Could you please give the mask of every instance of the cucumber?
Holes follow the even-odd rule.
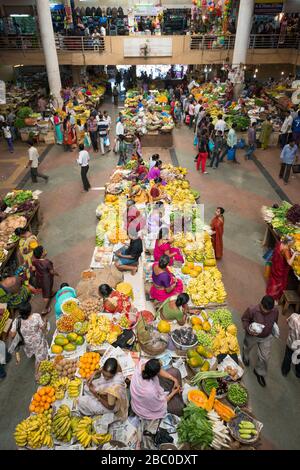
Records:
[[[239,424],[239,427],[242,428],[255,429],[255,425],[253,423],[249,423],[247,424]]]
[[[243,425],[248,425],[253,426],[255,425],[251,422],[249,421],[245,421],[243,420],[238,424]]]

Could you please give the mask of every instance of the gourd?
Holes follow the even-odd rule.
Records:
[[[212,389],[209,396],[208,401],[207,399],[206,409],[208,412],[212,410],[213,408],[214,403],[216,395],[216,388],[212,388]]]
[[[188,400],[195,405],[202,408],[205,408],[207,403],[207,397],[204,392],[194,389],[188,392]]]
[[[220,400],[215,399],[213,407],[216,412],[220,417],[222,420],[228,422],[236,416],[232,408],[226,405],[219,401]]]

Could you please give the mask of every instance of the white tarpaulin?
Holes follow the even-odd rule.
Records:
[[[1,80],[0,81],[0,104],[6,104],[6,89],[5,82]]]

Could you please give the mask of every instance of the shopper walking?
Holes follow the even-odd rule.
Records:
[[[262,149],[265,150],[268,148],[269,144],[270,137],[272,132],[273,128],[272,122],[270,117],[267,117],[265,121],[262,124],[261,128],[260,141]]]
[[[91,140],[94,152],[98,152],[99,151],[98,146],[98,122],[95,117],[96,116],[91,116],[87,122],[87,125],[88,131],[90,135]]]
[[[195,114],[195,109],[194,102],[191,100],[188,106],[189,123],[189,127],[192,128],[194,122]]]
[[[113,88],[113,92],[112,90],[114,105],[117,106],[118,106],[118,103],[119,93],[117,85],[115,84]]]
[[[292,125],[293,139],[297,145],[300,144],[300,110],[299,110],[297,115],[294,119]]]
[[[42,246],[39,246],[34,249],[33,253],[32,264],[32,270],[34,274],[36,281],[36,287],[42,290],[42,295],[45,302],[45,308],[41,315],[49,314],[51,310],[50,307],[51,300],[54,295],[53,290],[54,276],[59,274],[54,270],[53,262],[46,258],[47,253]]]
[[[256,123],[253,122],[249,128],[248,131],[247,135],[248,139],[248,146],[247,150],[245,154],[245,159],[247,160],[252,159],[254,152],[256,148]]]
[[[265,378],[267,374],[268,362],[270,357],[272,340],[272,333],[274,330],[274,325],[278,323],[278,319],[279,313],[278,309],[274,304],[274,299],[268,295],[263,297],[260,304],[248,308],[242,316],[242,322],[245,332],[245,336],[243,346],[243,361],[246,367],[250,365],[250,353],[253,347],[257,345],[257,356],[255,368],[253,370],[258,382],[262,387],[266,386]]]
[[[284,184],[288,184],[289,179],[292,167],[296,159],[297,151],[298,153],[298,148],[293,139],[289,144],[286,144],[282,150],[280,157],[281,161],[281,166],[279,176],[279,178],[284,180]]]
[[[5,122],[4,122],[2,126],[3,134],[8,146],[9,152],[12,153],[14,152],[13,140],[11,127]]]
[[[214,169],[218,168],[221,153],[224,146],[224,140],[223,135],[221,130],[217,130],[217,134],[213,140],[213,145],[214,145],[213,149],[211,153],[211,161],[210,166]]]
[[[28,358],[35,357],[35,366],[36,380],[37,378],[40,362],[47,359],[48,355],[48,346],[46,337],[47,331],[47,320],[43,319],[39,313],[32,313],[32,308],[29,302],[22,304],[19,308],[19,316],[14,321],[10,333],[11,338],[15,337],[17,333],[19,334],[25,354]]]
[[[81,168],[81,177],[83,185],[84,191],[88,192],[91,187],[91,186],[87,177],[87,174],[89,170],[89,166],[90,156],[87,150],[84,150],[84,145],[80,143],[79,148],[79,154],[77,162]]]
[[[282,149],[289,141],[291,136],[293,120],[293,116],[291,112],[287,113],[286,114],[286,115],[280,131],[279,140],[279,142]]]
[[[100,148],[102,155],[103,155],[111,150],[109,145],[108,134],[108,124],[103,115],[101,114],[100,113],[98,124],[98,130],[100,141]],[[105,153],[105,147],[109,147],[107,151]]]
[[[116,124],[116,136],[113,150],[115,154],[119,152],[120,138],[119,138],[121,134],[124,138],[124,131],[123,118],[124,117],[120,116],[119,117]]]
[[[217,117],[218,119],[215,125],[215,132],[221,131],[223,136],[224,136],[225,130],[227,129],[227,125],[224,119],[222,114],[219,114]]]
[[[49,176],[43,174],[38,171],[39,161],[39,155],[38,151],[34,145],[32,140],[28,140],[29,149],[28,150],[29,162],[28,160],[27,168],[31,167],[30,168],[32,183],[38,183],[37,178],[41,178],[45,180],[45,182],[48,182]]]
[[[198,154],[196,158],[196,170],[198,171],[201,165],[201,170],[202,174],[209,174],[206,170],[206,163],[208,155],[209,150],[208,147],[208,140],[207,133],[206,129],[203,129],[199,138],[198,147]]]
[[[286,346],[285,353],[281,368],[282,374],[283,376],[287,376],[290,371],[291,367],[291,363],[293,362],[293,355],[297,356],[297,360],[300,355],[300,316],[298,313],[294,313],[286,320],[289,328],[287,341]],[[294,362],[295,366],[295,373],[297,378],[300,378],[300,363]],[[299,354],[296,353],[297,349],[299,352]]]

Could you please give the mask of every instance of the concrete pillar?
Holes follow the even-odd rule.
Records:
[[[37,8],[40,31],[46,65],[46,67],[50,92],[61,107],[62,101],[60,93],[62,87],[61,82],[59,66],[56,48],[50,8],[48,0],[37,0]]]
[[[76,65],[72,65],[72,76],[73,84],[80,85],[82,83],[81,74],[81,66]]]
[[[254,0],[240,0],[240,4],[239,9],[237,26],[235,44],[233,56],[233,66],[236,67],[241,64],[245,64],[246,62],[249,43],[249,39],[252,25],[252,21],[254,6]]]

